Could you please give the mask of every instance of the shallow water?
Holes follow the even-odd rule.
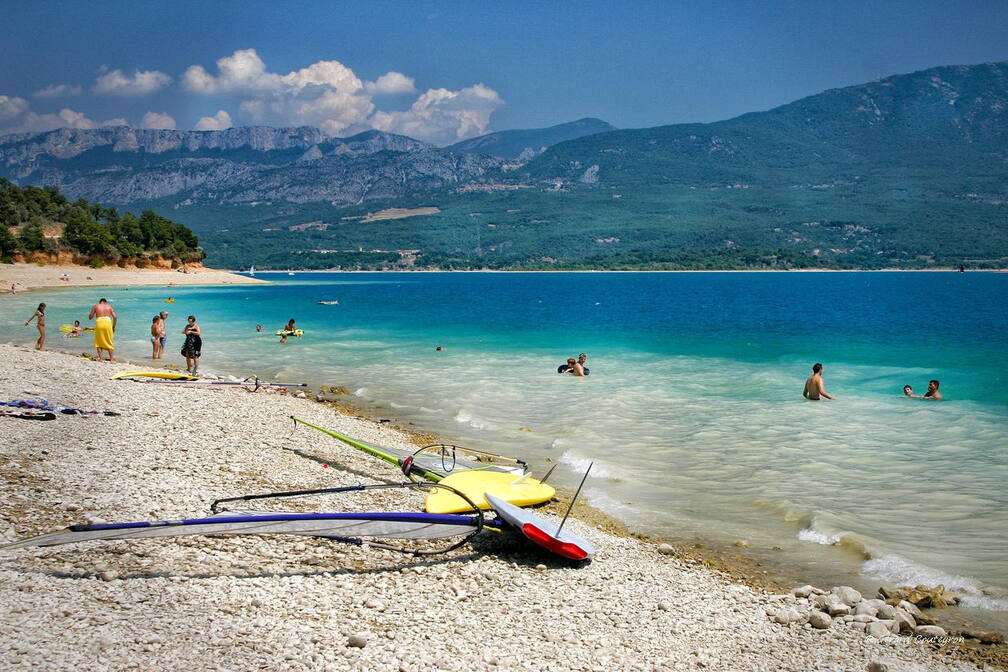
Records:
[[[530,458],[542,472],[550,459],[562,462],[556,478],[569,487],[595,461],[585,492],[590,502],[645,532],[723,544],[746,538],[757,555],[779,545],[775,558],[806,568],[824,581],[860,572],[860,583],[943,583],[966,592],[968,605],[1008,611],[1008,386],[1007,274],[900,273],[468,274],[264,274],[277,285],[210,288],[125,288],[101,290],[119,311],[118,352],[135,359],[150,351],[146,333],[155,311],[170,310],[167,362],[179,362],[184,315],[195,312],[204,330],[204,369],[347,386],[365,404],[466,445]],[[84,318],[97,290],[60,289],[0,299],[0,337],[29,345],[35,329],[20,326],[41,299],[49,304],[50,347],[82,350],[90,343],[53,337],[58,324]],[[838,402],[804,402],[800,389],[813,361],[823,361],[827,388]],[[900,392],[906,382],[922,393],[929,378],[941,379],[944,403],[907,399]],[[588,352],[589,378],[555,375],[557,364],[581,351]],[[272,333],[293,316],[306,335],[281,346]],[[162,303],[170,290],[177,303]]]

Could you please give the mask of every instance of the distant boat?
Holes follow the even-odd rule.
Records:
[[[292,271],[288,271],[287,275],[289,276],[293,276],[296,274]]]
[[[339,301],[337,300],[320,300],[316,302],[319,305],[339,305]]]
[[[248,271],[249,275],[255,276],[255,269],[254,265],[250,265],[250,267]]]

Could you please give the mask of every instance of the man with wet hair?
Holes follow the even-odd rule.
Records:
[[[831,400],[836,400],[826,392],[822,378],[823,365],[820,363],[815,363],[812,368],[813,373],[806,381],[803,393],[803,397],[809,400],[819,400],[823,398]]]
[[[927,392],[921,398],[927,399],[942,400],[943,396],[939,391],[940,382],[936,379],[929,380]]]

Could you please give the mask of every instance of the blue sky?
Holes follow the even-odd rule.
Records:
[[[317,125],[337,136],[372,128],[400,132],[441,144],[494,130],[541,127],[594,115],[622,128],[711,121],[769,108],[828,89],[934,66],[1008,60],[1008,2],[612,2],[203,2],[3,2],[4,29],[0,32],[0,134],[124,121],[135,126],[213,129],[236,125]]]

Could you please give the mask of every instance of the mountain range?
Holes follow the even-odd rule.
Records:
[[[499,132],[440,148],[402,136],[372,131],[348,138],[328,138],[315,128],[238,128],[211,132],[142,130],[122,127],[0,137],[0,175],[20,184],[55,185],[70,197],[132,207],[151,207],[192,227],[200,236],[212,265],[325,267],[334,265],[538,268],[667,268],[709,266],[924,266],[958,263],[1008,267],[1008,63],[941,67],[820,93],[774,109],[718,122],[620,130],[594,118],[542,129]]]

